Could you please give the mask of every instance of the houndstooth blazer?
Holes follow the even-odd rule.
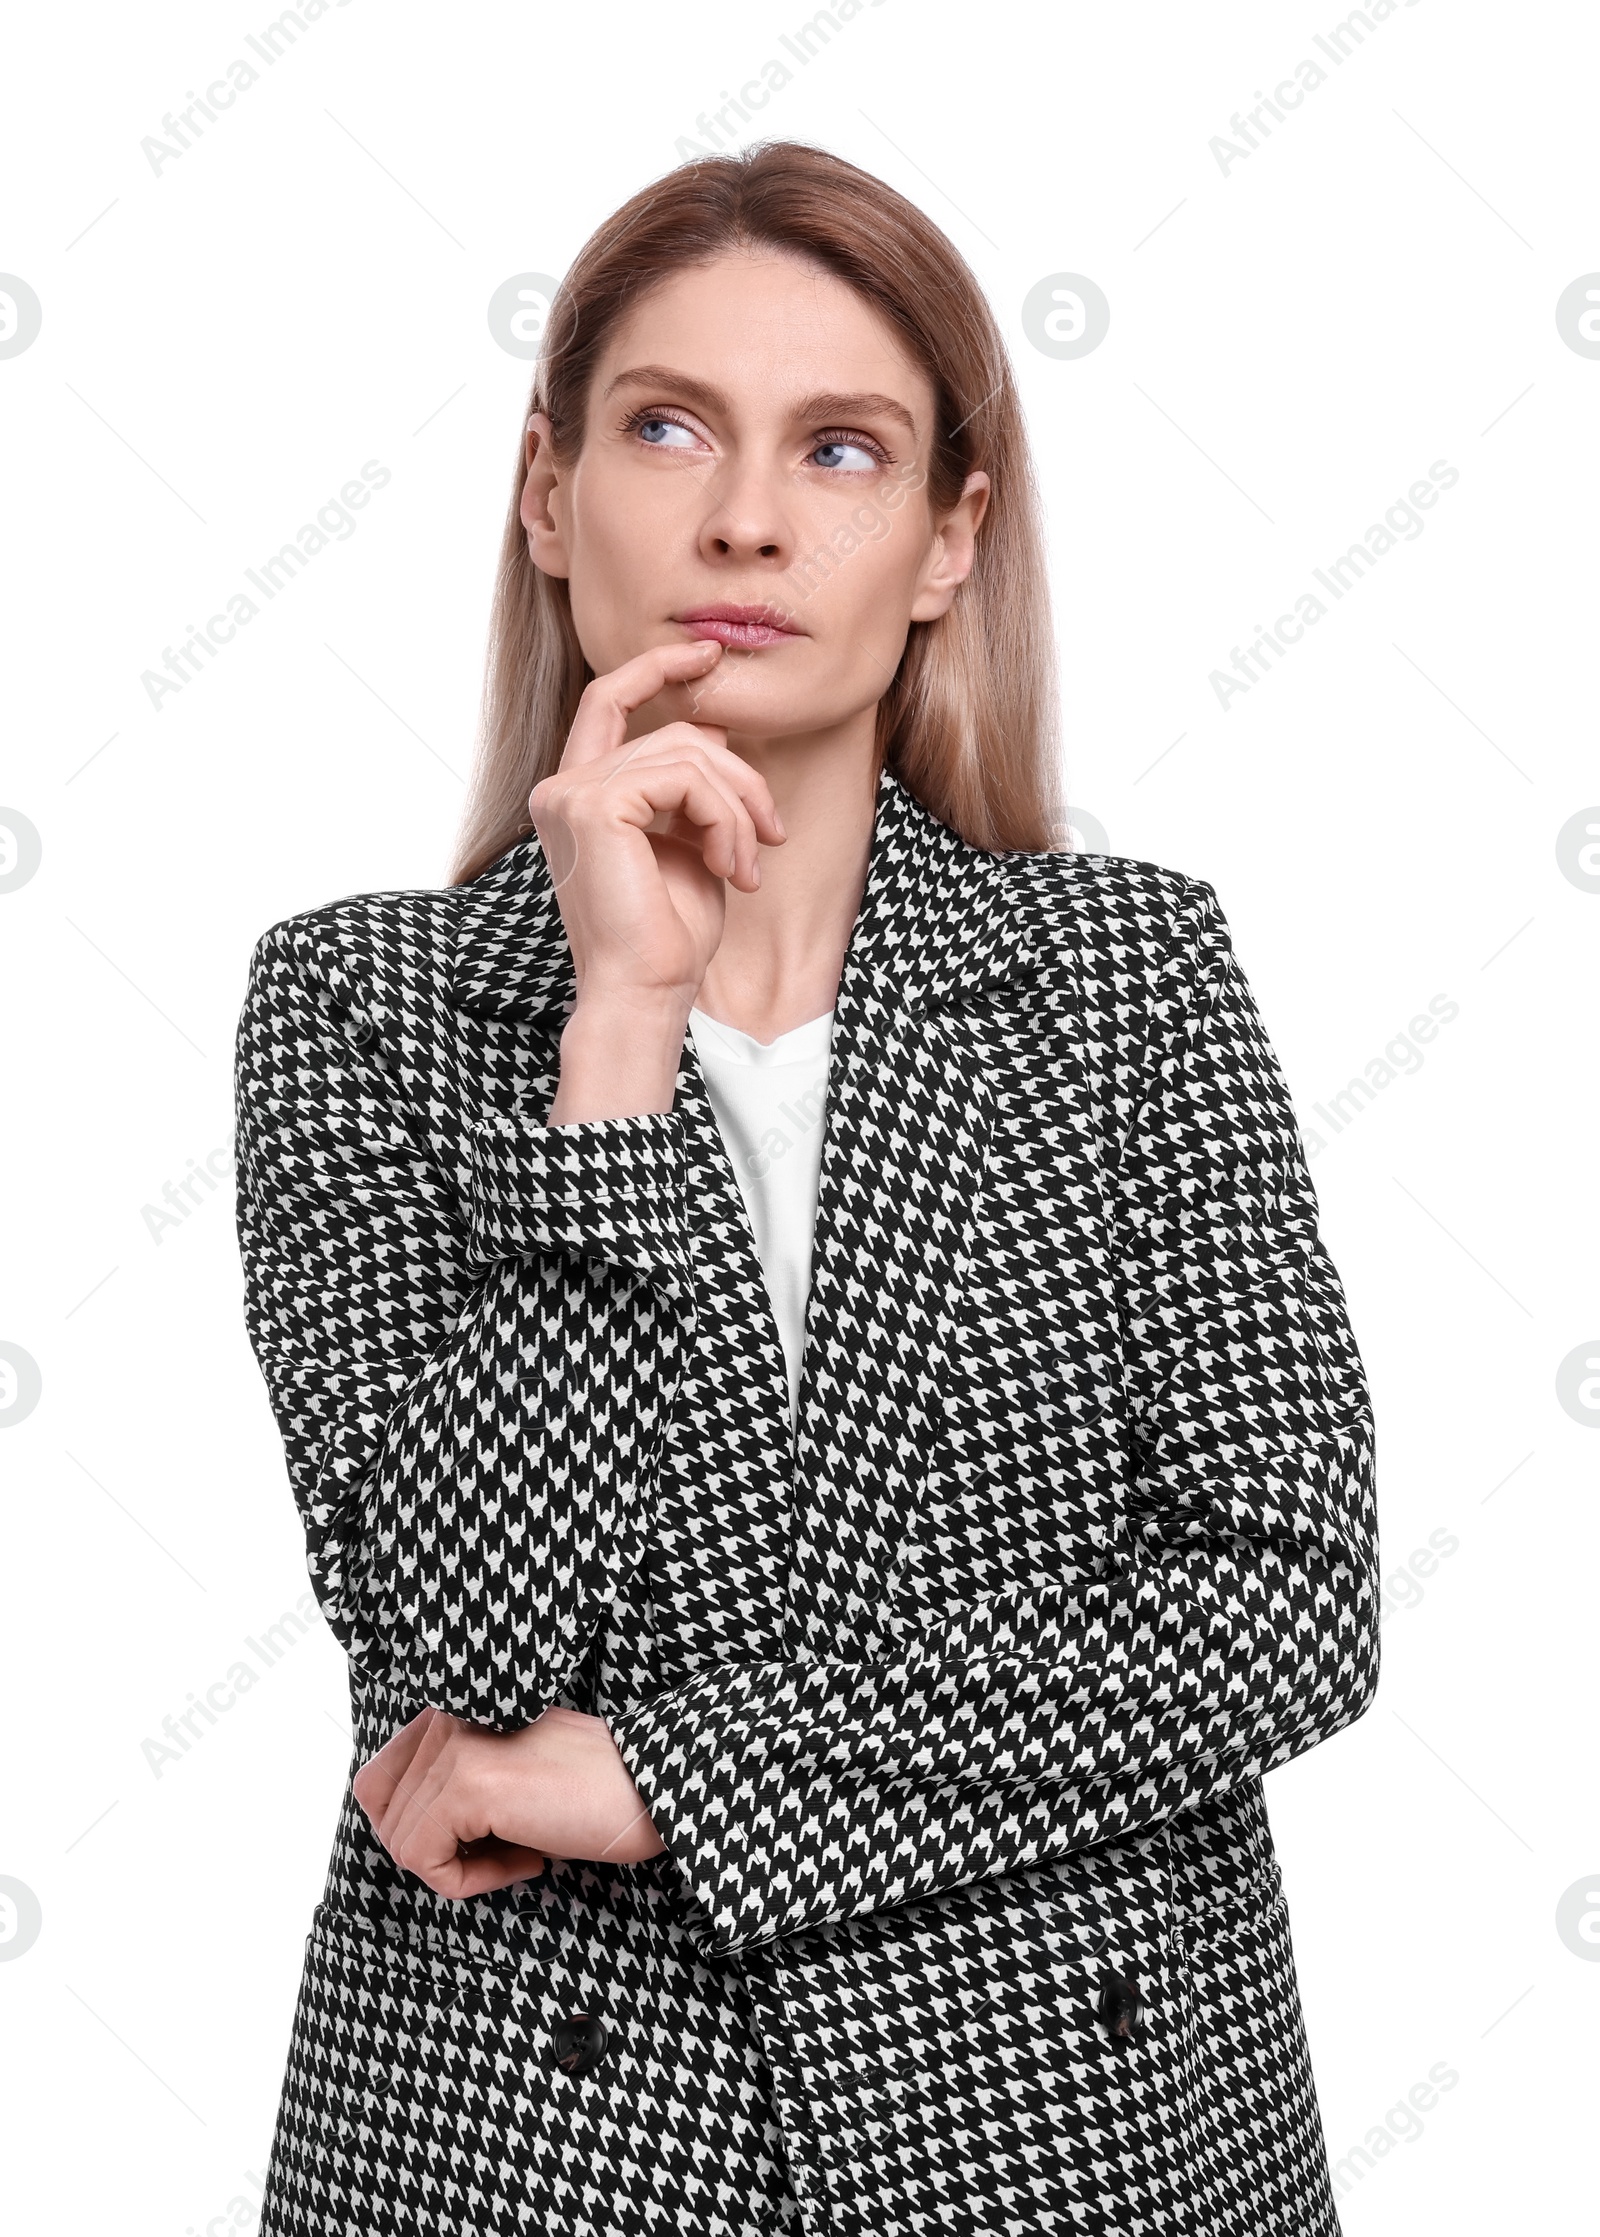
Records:
[[[426,1703],[503,1732],[559,1701],[605,1717],[666,1846],[647,1864],[555,1860],[539,1878],[465,1902],[442,1899],[391,1862],[347,1789],[300,1982],[262,2222],[263,2237],[493,2237],[558,2228],[566,2237],[983,2236],[1334,2237],[1338,2227],[1261,1777],[1365,1712],[1378,1675],[1373,1427],[1366,1384],[1284,1083],[1210,884],[1137,859],[976,851],[883,774],[865,891],[838,986],[798,1426],[751,1228],[687,1037],[672,1111],[547,1127],[574,968],[541,849],[529,839],[463,888],[355,897],[275,926],[256,948],[238,1043],[239,1212],[249,1331],[284,1439],[318,1601],[349,1656],[355,1768]]]

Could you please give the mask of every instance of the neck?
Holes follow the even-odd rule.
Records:
[[[787,832],[783,846],[762,850],[760,889],[752,895],[727,887],[725,933],[698,992],[697,1008],[766,1042],[833,1008],[842,964],[865,885],[876,803],[875,710],[869,709],[846,725],[811,736],[777,739],[728,734],[728,747],[765,775]]]

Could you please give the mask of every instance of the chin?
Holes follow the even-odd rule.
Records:
[[[741,679],[722,690],[702,690],[693,696],[689,719],[719,726],[750,739],[768,739],[826,729],[848,718],[852,707],[813,703],[781,688],[764,689]]]

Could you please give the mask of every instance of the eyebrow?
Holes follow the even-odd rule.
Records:
[[[917,433],[916,421],[907,407],[893,397],[873,392],[848,393],[822,392],[800,400],[793,410],[794,418],[814,424],[857,416],[889,418],[904,426],[915,440]],[[728,396],[711,384],[663,365],[650,364],[628,369],[618,374],[604,393],[607,398],[625,383],[672,390],[708,411],[725,413],[730,409]]]

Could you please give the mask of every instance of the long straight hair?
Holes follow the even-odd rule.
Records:
[[[632,198],[590,236],[551,303],[518,453],[491,614],[476,765],[452,872],[454,883],[472,878],[532,829],[527,796],[558,765],[590,671],[576,637],[566,581],[543,574],[530,557],[521,517],[527,414],[548,414],[556,463],[571,464],[581,448],[592,375],[617,322],[668,276],[728,252],[768,248],[810,260],[849,285],[887,320],[935,391],[935,428],[924,499],[936,521],[954,508],[969,472],[985,470],[992,484],[972,570],[942,618],[911,624],[902,660],[876,712],[877,755],[937,818],[980,849],[1046,851],[1066,843],[1058,761],[1055,650],[1038,498],[1016,385],[1004,343],[977,279],[944,233],[918,208],[871,174],[823,150],[798,142],[763,142],[737,154],[690,160]]]

